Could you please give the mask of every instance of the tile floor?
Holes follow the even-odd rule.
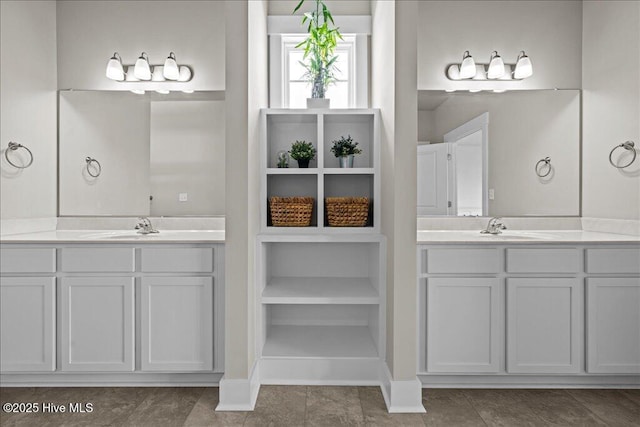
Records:
[[[445,389],[423,389],[423,403],[427,410],[427,414],[387,414],[380,388],[368,387],[262,386],[254,412],[214,412],[218,399],[218,388],[0,388],[1,402],[39,402],[42,409],[42,402],[67,405],[73,402],[92,403],[94,408],[92,413],[0,414],[0,423],[3,427],[22,426],[229,426],[452,426],[640,426],[640,390],[535,390],[475,389],[467,390]]]

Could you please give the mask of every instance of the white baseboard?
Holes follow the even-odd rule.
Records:
[[[504,375],[451,375],[429,374],[419,374],[418,377],[424,388],[543,388],[547,389],[554,388],[640,388],[640,375],[591,375],[587,374],[575,375],[516,375],[512,374]]]
[[[219,391],[219,403],[215,410],[218,411],[250,411],[254,410],[260,387],[259,374],[259,366],[256,360],[248,379],[227,379],[224,377],[220,380]]]
[[[0,386],[5,387],[155,387],[163,387],[218,386],[222,373],[149,373],[145,372],[117,373],[73,373],[53,372],[51,373],[24,373],[4,374],[0,375]]]
[[[397,381],[392,379],[392,376],[385,362],[382,362],[380,372],[381,390],[389,413],[425,413],[426,411],[422,403],[422,384],[418,379]]]

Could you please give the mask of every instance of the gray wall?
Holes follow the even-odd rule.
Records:
[[[616,169],[609,164],[608,157],[613,147],[627,140],[635,140],[636,150],[640,155],[640,1],[584,1],[583,70],[583,217],[590,217],[640,220],[640,158],[630,167],[624,171]]]
[[[569,0],[547,1],[475,1],[420,1],[418,35],[418,90],[479,88],[488,89],[495,87],[536,89],[547,88],[581,88],[581,50],[582,2]],[[465,50],[470,51],[477,63],[487,63],[491,52],[497,49],[506,63],[514,63],[520,50],[525,50],[532,60],[535,75],[525,80],[507,83],[501,82],[454,82],[447,79],[445,72],[447,65],[461,62],[462,55]]]
[[[163,64],[170,51],[175,52],[178,63],[191,66],[193,70],[193,80],[187,84],[173,84],[185,88],[200,90],[225,90],[225,24],[224,1],[110,1],[98,0],[92,1],[64,0],[57,2],[58,24],[58,83],[60,89],[83,89],[126,90],[138,84],[133,83],[125,84],[109,80],[105,76],[106,64],[115,51],[119,52],[125,64],[133,64],[142,51],[148,52],[151,64]]]
[[[0,219],[51,218],[56,216],[56,21],[55,1],[0,1],[0,150],[0,191],[2,198],[0,205]],[[34,161],[30,168],[19,171],[6,162],[4,153],[9,141],[21,142],[33,152]],[[21,149],[19,153],[11,153],[20,156],[25,153]]]

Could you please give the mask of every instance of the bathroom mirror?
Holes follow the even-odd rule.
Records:
[[[538,91],[476,92],[418,91],[418,216],[580,216],[580,90],[539,90]]]
[[[152,92],[137,94],[126,91],[59,91],[59,216],[220,216],[225,214],[225,109],[223,92],[170,93],[165,95]]]

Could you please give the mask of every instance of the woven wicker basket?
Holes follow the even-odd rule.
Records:
[[[274,196],[269,199],[271,217],[273,226],[284,227],[306,227],[310,226],[314,200],[314,197],[278,197]]]
[[[326,197],[325,202],[329,226],[334,227],[362,227],[366,225],[368,217],[369,205],[369,199],[366,197]]]

